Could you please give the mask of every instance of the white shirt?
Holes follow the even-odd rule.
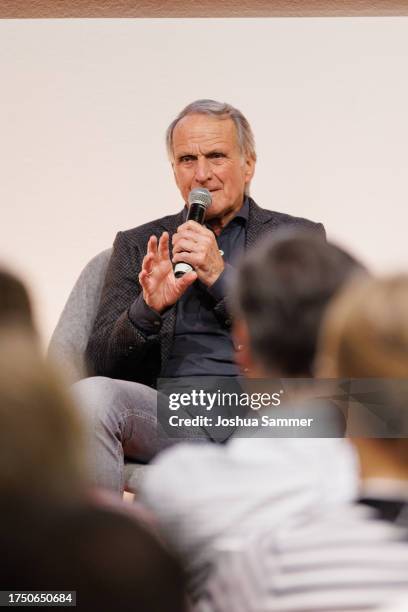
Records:
[[[231,538],[235,541],[244,540],[264,530],[287,527],[319,509],[327,509],[355,498],[358,490],[358,475],[356,454],[346,439],[275,438],[271,439],[237,438],[225,446],[181,444],[163,452],[149,469],[142,486],[141,499],[156,515],[162,532],[169,543],[181,554],[192,579],[191,586],[197,596],[217,561],[220,543]]]

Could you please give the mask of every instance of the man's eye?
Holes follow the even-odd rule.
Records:
[[[180,163],[184,163],[193,161],[194,159],[194,157],[189,155],[185,155],[187,156],[183,156],[179,159]]]
[[[218,159],[226,157],[224,156],[226,155],[220,152],[214,152],[210,154],[209,157],[213,159]]]

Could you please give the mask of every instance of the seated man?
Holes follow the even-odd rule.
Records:
[[[204,610],[221,612],[244,608],[247,612],[285,610],[289,612],[367,610],[377,609],[408,590],[408,421],[407,417],[408,381],[408,276],[352,283],[330,306],[323,326],[317,373],[322,377],[353,378],[364,383],[364,403],[371,388],[373,421],[369,410],[364,413],[359,405],[353,421],[349,418],[350,441],[356,449],[359,458],[361,482],[357,503],[328,508],[321,506],[298,518],[289,526],[266,526],[250,541],[235,541],[235,547],[226,543],[216,572],[210,581]],[[394,436],[384,429],[387,438],[378,437],[372,426],[378,427],[378,418],[384,423],[398,423]],[[354,391],[354,401],[359,398]]]
[[[220,542],[229,538],[245,537],[263,528],[290,524],[294,517],[322,505],[330,507],[355,495],[356,475],[355,458],[348,444],[342,439],[261,438],[255,429],[253,438],[231,439],[226,446],[183,444],[163,452],[148,470],[141,493],[144,502],[155,513],[164,535],[183,557],[192,579],[191,585],[197,599],[216,560]],[[242,368],[254,379],[310,377],[315,356],[319,325],[328,302],[350,276],[357,273],[364,274],[363,268],[349,254],[309,233],[283,231],[281,235],[258,246],[248,255],[239,271],[236,295],[236,341],[239,349],[237,357]]]
[[[198,100],[183,109],[167,129],[167,147],[174,174],[184,205],[183,210],[117,235],[96,319],[87,350],[88,361],[94,377],[76,384],[76,393],[89,419],[91,460],[96,483],[120,492],[123,488],[123,456],[147,462],[162,448],[171,442],[163,435],[156,435],[156,382],[158,377],[238,376],[238,368],[234,362],[231,335],[231,316],[226,303],[227,284],[232,268],[243,251],[252,247],[262,236],[274,234],[281,226],[308,228],[324,237],[324,226],[304,219],[260,208],[248,194],[256,163],[254,139],[249,123],[240,111],[230,105],[210,100]],[[207,211],[205,226],[187,219],[189,193],[196,188],[206,188],[213,199]],[[194,270],[176,279],[172,265],[179,262],[190,264]]]

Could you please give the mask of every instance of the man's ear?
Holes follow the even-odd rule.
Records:
[[[254,175],[256,161],[251,157],[247,156],[245,159],[245,183],[248,184],[252,179]]]
[[[242,319],[236,319],[234,322],[232,333],[233,342],[235,351],[234,354],[235,361],[243,374],[250,371],[253,364],[253,360],[250,345],[249,331],[246,322]]]
[[[173,161],[172,160],[171,165],[175,182],[178,188],[180,189],[177,177],[177,174],[175,170],[175,162]]]

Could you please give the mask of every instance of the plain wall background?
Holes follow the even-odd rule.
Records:
[[[34,291],[39,322],[47,339],[52,332],[69,292],[83,266],[95,254],[111,244],[117,232],[180,209],[183,205],[173,181],[164,146],[164,129],[183,106],[194,99],[205,97],[231,102],[245,113],[254,129],[259,159],[251,193],[261,206],[324,222],[329,237],[351,249],[378,272],[408,267],[407,228],[408,96],[408,18],[385,18],[117,20],[1,20],[0,25],[0,81],[2,85],[0,123],[1,183],[0,259],[22,275]]]

